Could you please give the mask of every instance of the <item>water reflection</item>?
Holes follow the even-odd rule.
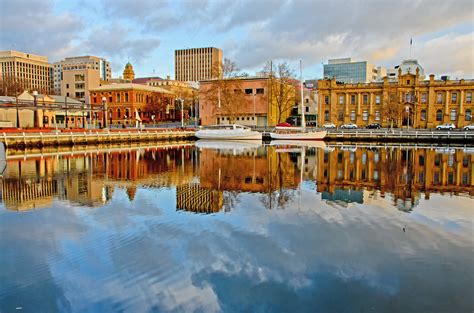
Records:
[[[472,154],[466,149],[403,149],[392,147],[328,147],[324,149],[284,145],[247,147],[196,146],[191,142],[171,145],[62,151],[33,151],[26,156],[21,152],[9,151],[6,170],[3,174],[1,196],[4,209],[0,211],[0,311],[13,312],[18,306],[25,312],[408,312],[469,312],[473,308],[474,272],[472,232],[473,222]]]
[[[60,156],[48,150],[40,154],[10,155],[2,179],[1,199],[7,209],[19,211],[51,206],[55,199],[81,205],[95,207],[104,205],[112,198],[114,188],[125,188],[129,199],[133,201],[138,187],[156,188],[176,187],[177,209],[201,213],[215,213],[222,210],[230,211],[239,194],[244,192],[261,194],[260,199],[268,209],[284,208],[287,202],[296,196],[294,191],[303,184],[321,194],[321,200],[340,203],[364,203],[364,199],[389,197],[393,205],[404,211],[411,211],[419,202],[419,198],[429,199],[432,193],[474,196],[474,185],[472,180],[474,155],[465,149],[450,149],[443,151],[431,148],[351,147],[328,147],[324,149],[287,146],[229,146],[185,143],[161,147],[141,147],[125,149],[111,149],[64,153]]]

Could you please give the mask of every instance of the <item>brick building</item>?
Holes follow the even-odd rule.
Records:
[[[175,95],[171,92],[162,88],[132,83],[124,83],[120,84],[110,84],[91,89],[90,94],[90,102],[92,106],[103,106],[102,101],[105,97],[107,108],[107,124],[116,124],[135,125],[137,120],[146,123],[154,123],[152,122],[175,120],[177,115],[175,111]],[[102,121],[102,113],[97,113],[96,118]]]

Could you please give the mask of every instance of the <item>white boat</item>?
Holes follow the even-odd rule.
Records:
[[[271,139],[282,140],[322,140],[326,136],[327,132],[324,130],[307,130],[306,128],[304,103],[303,98],[303,88],[302,67],[301,60],[300,63],[300,73],[301,77],[300,81],[301,97],[301,113],[302,111],[301,120],[301,127],[276,127],[274,132],[270,132]]]
[[[252,131],[249,127],[244,126],[235,124],[222,124],[220,125],[206,126],[202,128],[196,132],[195,136],[200,139],[226,140],[262,140],[262,134],[256,131]]]

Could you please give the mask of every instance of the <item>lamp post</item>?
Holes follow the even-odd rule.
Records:
[[[406,106],[405,110],[407,114],[407,130],[409,130],[410,116],[410,110],[409,106]]]
[[[34,128],[38,128],[38,118],[37,105],[37,101],[38,91],[33,91],[32,94],[34,98]]]
[[[102,102],[103,118],[103,123],[102,128],[107,128],[107,119],[106,115],[107,109],[107,100],[105,96],[103,97],[102,98]]]
[[[184,118],[183,114],[184,116],[183,111],[183,105],[184,99],[180,98],[175,99],[180,102],[180,106],[181,122],[181,127],[184,127],[184,123],[183,116]]]
[[[256,97],[256,93],[253,93],[253,113],[254,125],[255,129],[257,125],[256,114],[256,110],[255,105]]]
[[[151,115],[151,118],[153,122],[153,127],[155,127],[155,115],[153,115],[155,114]]]

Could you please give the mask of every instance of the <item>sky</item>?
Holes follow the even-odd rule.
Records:
[[[51,63],[67,57],[85,55],[95,55],[111,61],[113,77],[120,77],[126,62],[132,62],[137,77],[149,76],[174,77],[174,50],[178,49],[211,46],[221,48],[225,57],[235,61],[240,69],[252,75],[270,61],[279,62],[287,61],[296,70],[301,59],[305,79],[322,78],[322,64],[333,58],[351,57],[355,60],[366,60],[375,65],[392,68],[410,57],[410,39],[412,39],[411,58],[416,58],[425,70],[425,74],[449,75],[453,78],[474,78],[474,0],[404,0],[396,1],[372,0],[334,1],[306,0],[191,0],[187,1],[169,0],[69,0],[0,0],[0,50],[15,50],[48,56]]]

